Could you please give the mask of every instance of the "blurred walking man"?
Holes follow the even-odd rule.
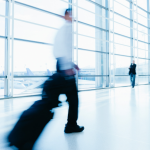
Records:
[[[134,59],[132,64],[131,62],[131,64],[129,68],[129,72],[131,84],[132,88],[134,88],[135,84],[136,70],[136,65]]]
[[[14,127],[9,134],[8,137],[9,146],[13,146],[17,148],[19,149],[17,150],[32,150],[36,141],[48,122],[53,118],[53,108],[58,107],[59,107],[60,102],[58,98],[60,94],[66,94],[68,103],[69,103],[68,121],[65,128],[65,133],[81,132],[85,129],[84,128],[77,125],[78,113],[78,95],[74,76],[75,74],[74,68],[78,70],[79,70],[78,66],[72,63],[72,18],[71,16],[72,12],[69,8],[65,11],[65,15],[64,18],[66,21],[65,25],[59,30],[55,40],[54,49],[54,54],[57,60],[57,71],[58,72],[53,75],[47,80],[45,82],[43,86],[42,99],[37,101],[26,110],[23,112],[18,121],[15,125]]]
[[[56,94],[56,96],[59,96],[60,93],[62,93],[66,94],[68,103],[69,103],[68,120],[68,121],[65,128],[65,133],[80,132],[84,131],[84,127],[81,127],[77,125],[78,113],[78,96],[76,84],[74,74],[75,76],[75,69],[78,70],[79,70],[78,66],[73,63],[72,60],[72,11],[71,9],[67,9],[65,12],[65,16],[62,18],[64,18],[66,22],[59,30],[56,36],[54,44],[54,52],[53,50],[54,55],[57,60],[57,66],[56,64],[57,72],[61,74],[62,74],[63,77],[65,81],[65,86],[62,87]]]

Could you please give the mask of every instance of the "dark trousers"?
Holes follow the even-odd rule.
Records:
[[[131,86],[134,87],[135,85],[135,79],[136,75],[132,73],[130,75]]]
[[[59,66],[58,60],[57,65],[57,73],[50,77],[50,80],[47,80],[45,83],[43,90],[43,103],[51,108],[48,109],[51,109],[52,104],[53,104],[58,101],[58,98],[60,94],[65,94],[67,98],[67,101],[69,105],[68,116],[68,123],[66,124],[73,126],[77,124],[78,114],[78,93],[76,85],[75,77],[73,76],[68,76],[64,75],[63,71],[60,71]],[[45,94],[45,99],[44,97]]]
[[[77,123],[78,115],[78,96],[77,89],[75,81],[75,79],[72,75],[71,77],[64,77],[65,83],[65,84],[61,86],[62,87],[56,89],[56,91],[52,91],[54,92],[50,94],[55,98],[53,99],[57,98],[57,100],[60,94],[65,94],[67,98],[67,101],[69,105],[68,116],[68,122],[67,124],[71,126],[73,126],[77,124],[76,121]]]
[[[78,91],[76,85],[75,77],[73,76],[69,76],[63,75],[63,76],[61,83],[62,83],[64,79],[64,85],[60,86],[60,89],[55,92],[57,98],[61,93],[62,93],[66,95],[67,96],[67,100],[69,104],[68,117],[68,123],[66,124],[71,125],[76,125],[77,123],[76,124],[78,117]],[[61,65],[60,63],[62,58],[58,58],[57,61],[56,67],[57,71],[57,73],[64,74],[64,72],[60,70],[60,65]]]

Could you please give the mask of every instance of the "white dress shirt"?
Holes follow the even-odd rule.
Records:
[[[66,21],[66,22],[59,30],[55,38],[53,52],[56,59],[61,58],[60,61],[61,59],[60,66],[60,70],[65,70],[73,68],[73,64],[74,65],[72,61],[72,23],[68,21]]]

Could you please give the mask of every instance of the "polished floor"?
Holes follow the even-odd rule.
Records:
[[[80,103],[79,112],[79,116],[78,125],[84,125],[85,129],[83,133],[64,134],[64,127],[66,122],[68,105],[64,102],[62,107],[55,109],[55,115],[53,120],[47,124],[45,128],[34,146],[34,150],[150,150],[150,85],[144,85],[140,86],[136,86],[133,90],[131,87],[126,87],[91,91],[79,92]],[[0,101],[0,150],[11,150],[7,145],[6,137],[18,119],[22,111],[26,109],[36,100],[40,99],[40,97],[31,98],[9,99]],[[60,99],[65,102],[65,96],[61,94]]]

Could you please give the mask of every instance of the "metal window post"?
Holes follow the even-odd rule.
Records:
[[[150,4],[149,0],[147,0],[147,11],[148,11],[147,16],[148,20],[147,18],[148,24],[148,59],[150,59]],[[148,76],[149,74],[148,79],[148,83],[150,83],[150,60],[148,60]]]
[[[7,76],[7,77],[4,82],[4,95],[6,96],[10,96],[10,56],[9,58],[10,54],[10,15],[11,9],[10,11],[11,7],[11,1],[9,0],[7,1],[6,2],[6,16],[7,18],[5,20],[5,34],[7,38],[6,37],[5,48],[5,58],[4,71],[4,75]]]
[[[76,19],[75,17],[76,23],[76,63],[78,66],[78,0],[76,0]],[[77,70],[76,72],[76,77],[77,89],[79,86],[79,80],[78,82],[79,76],[78,78],[79,75]],[[73,41],[73,43],[74,43],[74,42]]]
[[[130,49],[131,59],[131,63],[133,60],[133,56],[134,58],[133,53],[133,14],[132,7],[132,3],[130,3],[130,20],[131,18],[130,23],[130,38],[131,36],[130,43]]]
[[[104,65],[105,65],[104,61],[104,57],[103,53],[95,53],[95,74],[98,75],[104,75]],[[103,41],[99,39],[103,39],[104,35],[103,33],[105,33],[99,29],[95,28],[95,45],[96,51],[101,51],[103,52],[105,48],[104,49]],[[102,8],[96,6],[98,5],[95,5],[95,6],[95,12],[97,15],[95,15],[95,26],[102,28],[103,28],[103,27],[105,23],[102,17],[99,17],[104,15],[103,14]],[[99,77],[95,77],[95,84],[96,88],[103,87],[104,83],[103,76]],[[102,0],[96,0],[96,3],[100,4],[101,6],[102,4]],[[100,15],[101,16],[97,16],[99,15]]]
[[[14,75],[14,69],[13,71],[14,65],[14,0],[12,0],[12,32],[11,43],[12,41],[11,46],[11,57],[10,55],[11,63],[11,71],[10,69],[11,73],[11,90],[10,88],[11,92],[11,96],[13,97],[13,83],[14,77],[13,79]]]
[[[110,54],[106,55],[106,75],[109,75],[109,68],[110,70],[109,65],[109,55]],[[106,9],[105,14],[106,18],[109,18],[107,19],[106,20],[106,30],[109,30],[109,20],[107,20],[110,19],[109,16],[109,11],[107,10]],[[110,36],[109,38],[109,32],[106,32],[106,53],[107,51],[109,54],[109,43],[107,41],[109,41]],[[109,87],[109,76],[107,76],[106,79],[106,87]],[[109,0],[106,0],[105,3],[106,8],[110,9],[109,8],[109,4],[108,6],[109,1],[108,3]]]
[[[72,4],[72,0],[69,0],[69,8],[72,9],[72,5],[71,4]],[[71,3],[71,4],[70,4]]]
[[[112,11],[110,5],[110,0],[109,1],[109,16],[110,18],[110,13],[113,13],[113,23],[112,21],[113,25],[113,29],[111,32],[111,20],[109,20],[109,41],[111,40],[110,37],[111,39],[111,35],[112,33],[112,38],[113,38],[111,42],[110,41],[109,44],[109,70],[110,68],[109,73],[110,87],[115,87],[115,43],[114,39],[115,41],[114,36],[114,0],[112,0]],[[111,43],[113,43],[113,45],[111,48]]]

